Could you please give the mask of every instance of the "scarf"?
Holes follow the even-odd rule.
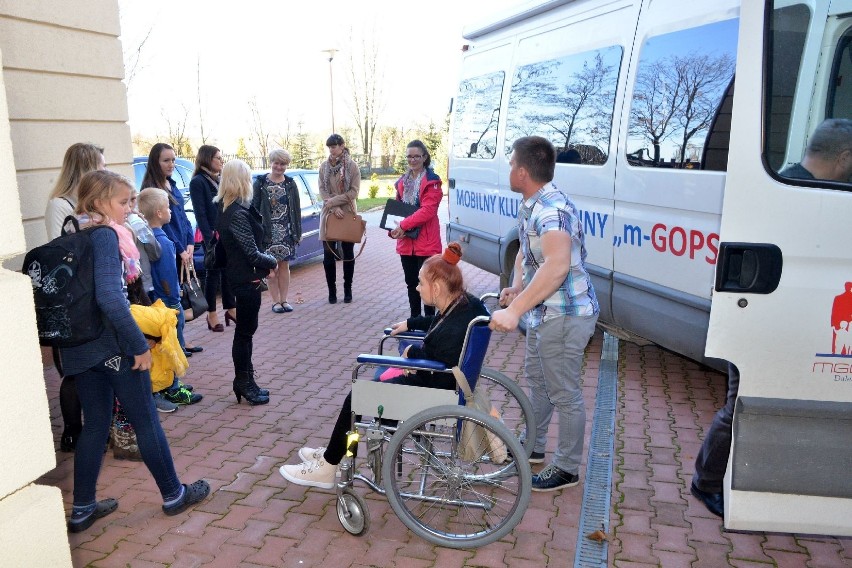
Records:
[[[339,159],[335,160],[331,157],[326,161],[328,166],[326,169],[324,181],[326,186],[330,189],[332,188],[331,181],[332,176],[342,172],[342,182],[341,187],[344,191],[340,193],[345,193],[346,188],[349,186],[348,171],[348,167],[344,167],[350,159],[350,154],[348,149],[345,149]]]
[[[111,219],[107,220],[99,216],[90,217],[85,214],[78,216],[81,228],[90,227],[96,225],[106,225],[112,228],[117,234],[119,242],[119,249],[124,267],[125,279],[127,283],[131,283],[141,275],[140,254],[135,242],[133,232],[126,227],[118,224]]]
[[[215,189],[218,194],[220,175],[214,173],[205,167],[201,166],[202,171],[204,176],[208,179]]]
[[[403,177],[403,189],[402,202],[412,205],[418,205],[419,201],[419,191],[422,179],[426,172],[425,168],[416,176],[411,175],[413,172],[409,169]]]

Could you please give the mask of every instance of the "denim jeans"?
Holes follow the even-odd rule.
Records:
[[[233,285],[232,290],[235,296],[237,313],[237,319],[232,348],[232,357],[236,374],[252,370],[253,336],[258,327],[258,319],[261,302],[261,292],[255,284],[250,283],[246,284]]]
[[[584,401],[580,384],[580,377],[585,349],[594,332],[598,316],[563,316],[546,320],[536,327],[528,329],[526,337],[525,374],[529,385],[531,401],[537,426],[534,451],[544,453],[546,444],[547,432],[555,408],[558,418],[558,444],[552,463],[560,469],[572,474],[578,474],[583,452],[586,418]]]
[[[732,423],[734,410],[738,392],[738,387],[740,375],[736,366],[729,363],[728,379],[726,403],[716,414],[696,458],[693,482],[699,490],[710,493],[722,493],[724,477],[726,470],[730,452],[732,437]]]
[[[74,462],[74,506],[88,506],[96,501],[96,486],[112,419],[113,399],[117,397],[135,431],[140,452],[159,489],[165,502],[179,497],[181,485],[177,476],[167,440],[161,426],[154,403],[149,371],[132,371],[133,359],[121,355],[107,359],[97,366],[75,376],[77,390],[85,418],[83,429],[76,447]]]

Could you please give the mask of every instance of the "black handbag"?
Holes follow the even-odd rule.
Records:
[[[227,263],[225,250],[217,232],[214,232],[212,238],[204,243],[204,256],[203,263],[206,270],[217,270],[224,269]]]
[[[387,200],[380,224],[380,227],[390,231],[395,229],[398,222],[411,215],[419,209],[419,205],[408,204],[399,200],[391,198]],[[405,236],[412,239],[416,239],[419,235],[421,227],[419,226],[405,232]]]
[[[209,307],[204,294],[202,287],[192,264],[181,264],[181,280],[180,284],[181,298],[181,304],[185,312],[191,312],[192,318],[186,318],[187,320],[197,318],[206,313]]]

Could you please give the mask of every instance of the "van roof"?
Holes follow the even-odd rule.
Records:
[[[563,5],[577,1],[577,0],[529,0],[525,3],[499,12],[485,20],[464,27],[462,33],[463,39],[473,40],[505,27],[538,15]]]

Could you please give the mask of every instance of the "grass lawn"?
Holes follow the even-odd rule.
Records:
[[[376,198],[369,198],[370,187],[374,183],[369,179],[362,179],[357,204],[358,211],[366,211],[384,205],[389,198],[394,196],[393,184],[400,177],[397,175],[380,176],[376,183],[380,186]]]

